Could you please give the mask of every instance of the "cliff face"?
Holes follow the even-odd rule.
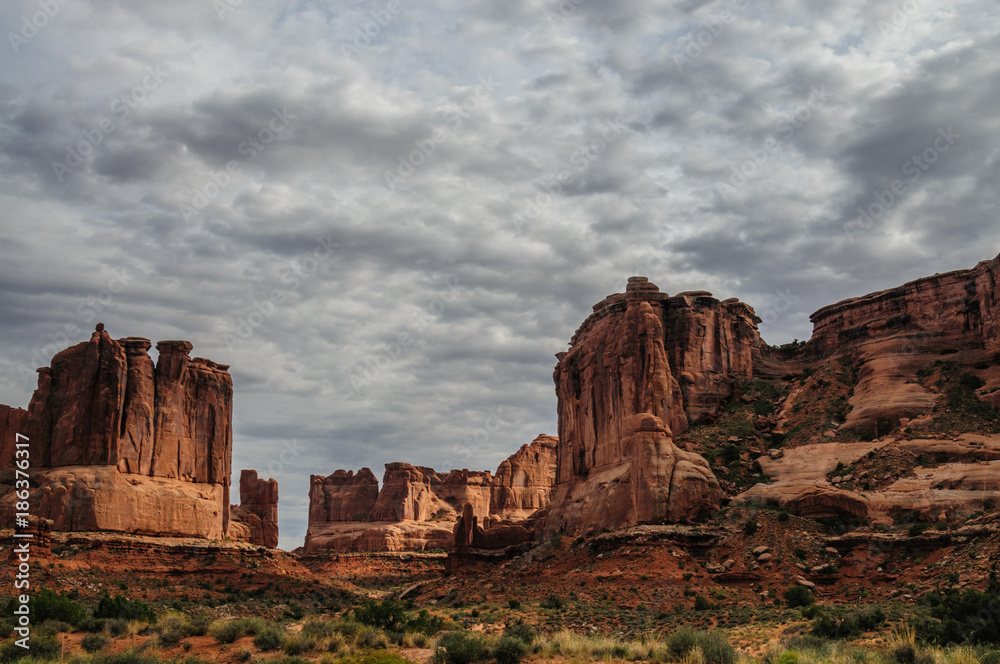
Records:
[[[100,324],[89,340],[55,354],[49,367],[38,369],[38,383],[25,416],[16,409],[5,409],[7,427],[15,423],[30,439],[31,460],[39,487],[31,494],[38,516],[54,520],[56,530],[106,530],[222,538],[228,529],[232,436],[232,383],[226,366],[188,356],[192,345],[187,342],[162,342],[156,346],[161,353],[155,368],[147,353],[151,342],[134,336],[114,341]],[[0,513],[11,512],[13,503],[7,497],[0,505]],[[0,453],[9,465],[14,450],[4,446]]]
[[[722,492],[705,459],[674,446],[672,436],[721,406],[736,380],[751,377],[754,359],[762,347],[750,308],[737,302],[720,303],[704,293],[684,294],[671,299],[644,278],[631,277],[626,293],[607,297],[574,335],[569,352],[561,353],[554,374],[558,403],[559,437],[555,490],[545,528],[547,533],[593,528],[614,528],[637,523],[691,521],[710,513],[722,500]],[[671,357],[680,365],[675,371]]]
[[[529,444],[523,446],[513,455],[501,463],[496,472],[491,487],[489,515],[507,518],[525,518],[534,512],[548,506],[555,481],[556,451],[558,441],[556,437],[542,434]]]
[[[374,475],[366,467],[357,473],[339,470],[327,477],[313,475],[311,479],[309,523],[304,549],[308,553],[327,551],[402,551],[452,548],[455,537],[453,530],[464,509],[484,523],[499,522],[525,519],[547,505],[555,476],[555,437],[541,435],[502,463],[495,478],[487,471],[454,470],[440,474],[432,469],[399,462],[387,464],[381,491]],[[527,529],[519,525],[518,534],[528,533]]]
[[[277,480],[271,479],[259,479],[256,470],[243,469],[240,478],[240,505],[231,507],[231,518],[229,536],[234,539],[242,539],[254,545],[276,548],[278,543],[278,522],[277,518],[278,490]],[[237,534],[237,525],[242,527]]]

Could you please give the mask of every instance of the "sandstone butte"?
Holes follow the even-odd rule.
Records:
[[[61,351],[52,358],[51,366],[38,369],[38,384],[27,410],[0,405],[0,460],[5,471],[0,481],[12,488],[15,433],[28,436],[33,485],[30,495],[31,513],[51,522],[56,531],[106,531],[159,536],[244,539],[255,544],[274,546],[277,540],[276,513],[277,487],[273,480],[260,486],[254,472],[241,478],[241,497],[249,503],[239,511],[240,527],[234,528],[229,500],[232,448],[232,384],[227,366],[189,356],[192,346],[188,341],[161,341],[156,346],[160,356],[155,366],[148,354],[150,340],[133,336],[114,341],[99,323],[90,340]],[[12,523],[16,512],[14,492],[6,489],[0,502],[0,521]],[[257,525],[250,523],[249,514],[257,516]]]
[[[439,473],[430,468],[401,463],[386,464],[381,491],[376,477],[369,468],[363,468],[355,475],[353,471],[338,470],[328,476],[311,475],[309,499],[309,524],[303,551],[308,554],[330,551],[414,551],[452,548],[455,526],[463,509],[469,509],[481,519],[490,519],[497,524],[525,519],[547,505],[554,478],[556,440],[551,436],[539,435],[533,442],[524,446],[500,465],[495,476],[487,471],[452,470],[448,473]],[[516,543],[524,542],[530,533],[522,528],[525,536]]]

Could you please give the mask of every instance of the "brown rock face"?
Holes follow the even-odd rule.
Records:
[[[482,471],[454,470],[444,476],[430,468],[413,466],[406,463],[391,463],[386,465],[382,488],[370,517],[371,521],[427,521],[435,517],[453,520],[457,509],[466,502],[471,503],[477,514],[487,514],[489,509],[489,486],[492,478],[489,472]]]
[[[360,522],[368,520],[378,498],[378,480],[369,468],[362,468],[355,477],[354,471],[337,470],[329,476],[312,475],[309,496],[310,503],[309,514],[309,523],[345,522]]]
[[[23,409],[0,404],[0,453],[0,467],[11,468],[14,462],[17,437],[18,433],[26,435],[25,425],[27,420],[27,411]]]
[[[516,453],[500,464],[492,481],[489,514],[495,516],[501,516],[507,518],[523,518],[540,509],[547,507],[550,501],[550,495],[555,482],[556,450],[558,441],[556,437],[542,434],[529,444],[522,446]]]
[[[258,478],[256,470],[243,469],[240,475],[240,505],[231,507],[231,522],[239,522],[247,531],[239,537],[255,545],[275,548],[278,543],[278,523],[277,519],[278,483],[273,479],[264,480]],[[234,535],[234,523],[231,523],[230,538]]]
[[[935,361],[994,364],[1000,347],[1000,262],[998,258],[980,263],[972,270],[961,270],[919,279],[898,287],[843,301],[820,309],[811,316],[815,331],[806,351],[817,359],[848,357],[859,365],[858,381],[850,402],[852,408],[843,426],[864,436],[877,436],[896,428],[904,418],[914,418],[935,404],[938,395],[913,380],[916,371],[933,366]]]
[[[545,527],[547,533],[594,528],[616,528],[637,523],[694,521],[716,509],[723,496],[715,476],[701,456],[681,450],[672,443],[672,435],[719,406],[737,379],[750,377],[762,344],[757,334],[752,309],[737,302],[721,303],[700,292],[670,298],[643,278],[631,278],[626,294],[613,295],[602,302],[574,335],[569,352],[561,353],[554,374],[558,404],[559,429],[556,486]],[[683,386],[672,367],[671,356],[678,360]]]
[[[114,341],[100,323],[90,339],[54,355],[51,366],[38,369],[38,383],[25,416],[20,409],[0,408],[0,427],[23,429],[30,439],[32,465],[38,487],[31,495],[43,505],[41,515],[54,520],[56,530],[114,530],[222,538],[227,531],[232,435],[232,383],[226,367],[201,358],[189,359],[191,344],[185,341],[159,343],[160,358],[155,369],[148,355],[149,340],[133,336]],[[174,481],[182,486],[151,482],[146,477]],[[9,508],[9,496],[0,503],[0,512]],[[0,456],[13,453],[0,447]]]

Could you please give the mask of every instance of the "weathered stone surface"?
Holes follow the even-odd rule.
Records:
[[[279,537],[277,508],[278,502],[278,485],[275,479],[259,479],[256,470],[243,469],[240,475],[240,505],[231,507],[229,537],[233,539],[241,539],[253,544],[273,548],[277,546]],[[235,523],[241,523],[246,530],[237,536],[235,532]]]
[[[555,483],[556,450],[558,441],[556,437],[542,434],[529,444],[522,446],[516,453],[500,464],[494,476],[491,489],[489,514],[509,519],[514,518],[525,518],[537,510],[548,506]]]
[[[859,379],[850,402],[853,407],[843,426],[864,436],[878,437],[899,426],[903,420],[912,419],[935,404],[938,395],[913,380],[917,371],[931,366],[937,361],[995,365],[996,354],[1000,349],[1000,260],[999,256],[968,270],[961,270],[918,279],[898,287],[843,301],[821,308],[811,316],[814,332],[805,353],[815,358],[851,357],[860,364]],[[1000,403],[1000,372],[994,371],[988,378],[987,392]]]
[[[217,484],[199,484],[119,472],[116,467],[109,465],[88,465],[84,466],[66,466],[33,473],[32,478],[39,486],[31,490],[29,498],[33,514],[53,521],[53,529],[59,531],[114,531],[137,534],[185,537],[223,538],[225,534],[223,515],[224,486]],[[6,524],[14,521],[16,499],[10,485],[0,486],[4,496],[0,501],[0,517]]]
[[[356,475],[351,471],[338,470],[329,476],[311,475],[310,493],[309,524],[333,522],[359,522],[368,520],[378,498],[378,480],[369,468],[362,468]]]
[[[621,527],[639,523],[693,521],[717,508],[723,496],[717,480],[702,457],[674,446],[672,436],[687,427],[686,397],[672,369],[670,354],[678,359],[691,399],[698,404],[691,414],[696,419],[721,395],[719,377],[700,377],[709,366],[729,380],[752,373],[752,361],[761,344],[750,307],[722,304],[704,295],[686,295],[669,298],[644,278],[630,278],[627,293],[611,296],[598,306],[573,337],[569,352],[560,353],[554,376],[558,401],[559,433],[556,486],[546,521],[545,532]],[[701,315],[704,325],[694,323]]]
[[[0,404],[0,453],[0,468],[13,468],[18,433],[26,435],[25,425],[27,420],[27,411],[23,409]],[[20,442],[25,442],[23,438]]]
[[[92,529],[218,537],[224,536],[228,525],[232,434],[232,383],[226,367],[201,358],[189,359],[190,342],[160,342],[160,357],[155,369],[148,355],[149,340],[131,336],[115,342],[99,323],[90,339],[54,355],[50,366],[38,369],[38,384],[27,410],[0,408],[0,427],[23,429],[30,439],[33,478],[40,486],[34,493],[43,506],[41,515],[53,519],[56,530],[81,530]],[[178,484],[151,482],[141,478],[161,478]],[[5,447],[0,447],[0,456],[13,454]]]
[[[32,466],[45,467],[117,463],[121,408],[124,398],[127,368],[124,349],[107,334],[102,325],[98,325],[90,340],[64,350],[54,356],[50,367],[39,369],[39,382],[28,409],[27,433],[31,440]]]

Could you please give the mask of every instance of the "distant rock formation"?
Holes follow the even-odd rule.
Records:
[[[278,482],[273,479],[259,479],[256,470],[243,469],[240,475],[240,505],[231,507],[231,518],[228,536],[232,539],[241,539],[255,545],[273,548],[277,547],[279,534],[277,509],[278,499]]]
[[[30,440],[30,457],[35,487],[30,496],[35,515],[52,520],[54,530],[106,530],[145,534],[223,538],[228,530],[232,439],[232,385],[227,366],[189,356],[192,345],[185,341],[166,341],[158,343],[159,358],[155,368],[148,354],[149,340],[135,337],[113,340],[99,323],[89,340],[55,354],[50,366],[38,369],[38,384],[27,411],[0,406],[0,429],[5,429],[0,454],[4,467],[10,468],[14,452],[10,428],[21,430]],[[13,493],[6,492],[0,503],[0,518],[10,520],[14,511]]]
[[[327,551],[419,551],[452,548],[455,539],[454,528],[463,510],[468,509],[482,523],[506,523],[525,519],[547,505],[553,484],[556,438],[541,435],[500,464],[495,478],[487,471],[453,470],[447,473],[439,473],[430,468],[403,463],[387,463],[381,491],[373,473],[366,467],[358,472],[339,470],[326,477],[315,475],[311,476],[309,519],[304,551],[309,554]]]
[[[540,434],[529,444],[524,445],[513,455],[501,463],[496,472],[491,485],[489,515],[508,519],[526,518],[538,510],[548,507],[555,482],[556,452],[558,440],[555,436]]]
[[[724,497],[717,481],[704,458],[674,446],[672,436],[685,430],[691,421],[698,421],[715,413],[732,393],[735,380],[752,376],[754,363],[763,346],[756,328],[757,319],[749,306],[733,300],[720,302],[704,292],[686,293],[670,298],[643,277],[630,277],[626,293],[605,298],[572,338],[570,350],[560,354],[554,374],[558,404],[559,432],[556,485],[545,526],[546,532],[611,529],[639,523],[690,522],[711,514]]]

